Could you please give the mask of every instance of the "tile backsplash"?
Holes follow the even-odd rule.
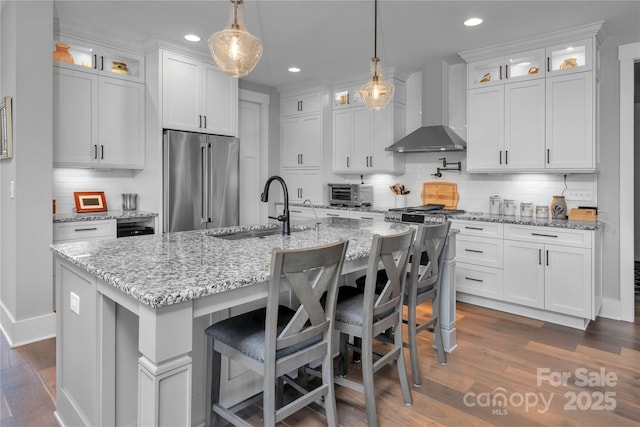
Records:
[[[105,193],[108,210],[122,210],[122,193],[136,193],[136,187],[134,179],[136,171],[126,170],[112,170],[104,171],[89,169],[53,168],[53,193],[52,198],[56,200],[56,211],[60,213],[70,213],[75,211],[74,192],[101,191]]]
[[[553,196],[562,194],[565,187],[564,174],[483,174],[470,174],[466,172],[466,152],[451,152],[447,153],[416,153],[406,154],[406,172],[399,176],[380,174],[364,177],[364,182],[374,186],[374,205],[381,208],[392,208],[395,204],[395,197],[388,187],[396,182],[404,185],[411,191],[407,198],[407,206],[422,205],[421,197],[422,183],[428,181],[456,182],[458,186],[459,199],[458,208],[470,211],[489,212],[489,196],[497,195],[505,199],[512,199],[518,202],[530,202],[536,205],[550,205]],[[578,201],[567,200],[568,208],[580,206],[597,206],[597,174],[568,174],[566,180],[567,190],[589,191],[592,195],[592,200]],[[446,157],[448,163],[462,161],[462,171],[443,172],[440,178],[433,176],[437,167],[442,167],[441,157]],[[350,176],[346,181],[355,183],[360,182],[360,178]]]

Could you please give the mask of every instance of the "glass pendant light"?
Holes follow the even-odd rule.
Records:
[[[384,81],[382,77],[382,71],[380,59],[377,56],[377,11],[378,9],[377,0],[374,0],[374,56],[371,60],[370,64],[371,80],[361,87],[359,91],[368,109],[373,110],[380,110],[386,107],[389,103],[393,96],[394,90],[394,86]]]
[[[230,0],[230,16],[229,27],[223,30],[213,33],[208,40],[210,50],[214,60],[220,69],[227,74],[237,77],[242,77],[248,75],[254,68],[261,57],[263,50],[262,40],[248,32],[244,23],[242,10],[241,6],[244,0]]]

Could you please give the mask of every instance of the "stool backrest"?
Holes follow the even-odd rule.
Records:
[[[348,243],[345,238],[335,243],[304,249],[274,249],[272,254],[271,273],[267,303],[265,360],[277,350],[301,343],[322,333],[330,336],[335,310],[338,280],[341,274]],[[292,291],[301,304],[295,314],[281,331],[277,333],[277,321],[280,293],[287,289]],[[324,307],[320,301],[325,291],[327,295]]]
[[[414,229],[402,233],[388,236],[374,235],[372,241],[371,252],[369,258],[365,283],[364,299],[365,303],[364,320],[364,325],[395,308],[401,309],[408,261],[414,235]],[[380,263],[384,268],[388,279],[386,284],[379,294],[375,298],[377,276]],[[368,310],[366,306],[369,300],[373,302],[372,310]]]
[[[440,276],[444,254],[444,248],[447,242],[451,223],[449,220],[441,224],[430,225],[422,224],[419,226],[414,245],[412,259],[417,261],[412,262],[408,285],[411,292],[415,289],[418,294],[424,288],[437,286]]]

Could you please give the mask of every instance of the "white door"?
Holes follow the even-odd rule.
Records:
[[[544,308],[544,277],[545,273],[544,264],[544,244],[505,240],[504,243],[504,300],[522,305],[540,308]]]
[[[255,224],[267,222],[267,204],[260,201],[260,195],[267,178],[268,166],[267,146],[268,130],[268,110],[269,96],[241,89],[239,105],[239,123],[238,132],[240,141],[239,178],[239,225]]]
[[[591,318],[591,299],[593,294],[591,272],[591,249],[567,247],[552,245],[545,245],[545,309],[570,315],[586,318]]]
[[[206,133],[232,136],[236,136],[238,131],[237,124],[238,79],[227,75],[218,70],[216,66],[208,64],[204,64],[204,93],[202,110],[203,114],[203,128]]]
[[[504,85],[468,90],[468,133],[467,156],[467,169],[471,171],[494,170],[503,168],[504,160],[503,156],[504,138]]]
[[[169,129],[202,132],[201,104],[202,96],[202,66],[200,61],[179,55],[165,52],[162,59],[162,92],[163,114],[163,127]]]
[[[507,168],[520,170],[544,168],[545,132],[545,79],[539,79],[505,85],[505,149],[503,161]]]

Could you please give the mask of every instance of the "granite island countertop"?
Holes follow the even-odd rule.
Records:
[[[139,219],[158,217],[157,213],[141,211],[108,211],[104,212],[84,213],[78,213],[74,212],[70,213],[58,213],[53,216],[53,223],[87,221],[106,220],[114,219],[118,220],[132,218],[141,218]]]
[[[272,248],[300,248],[321,245],[336,241],[343,237],[350,239],[346,257],[347,261],[369,256],[372,234],[394,234],[408,229],[409,225],[372,220],[361,220],[342,218],[329,218],[322,221],[317,233],[313,227],[293,226],[291,235],[285,237],[281,234],[240,240],[227,240],[215,236],[259,228],[280,228],[280,225],[260,225],[248,227],[232,227],[141,236],[134,239],[117,239],[64,243],[51,245],[52,251],[57,255],[145,304],[155,308],[183,302],[266,281],[269,277]]]
[[[593,222],[561,220],[557,219],[537,219],[534,217],[527,217],[503,215],[494,215],[476,212],[465,212],[467,213],[458,214],[451,217],[452,220],[463,220],[489,222],[498,223],[547,227],[582,230],[595,230],[604,227],[604,223],[600,221]]]

